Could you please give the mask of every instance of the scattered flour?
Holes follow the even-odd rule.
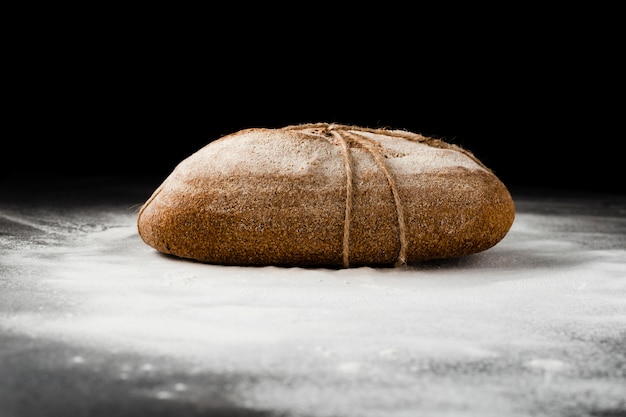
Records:
[[[162,255],[142,243],[136,233],[134,212],[112,216],[99,228],[64,227],[55,231],[69,237],[56,245],[0,251],[0,262],[15,269],[2,271],[2,280],[20,282],[7,290],[27,299],[19,309],[0,309],[0,330],[90,347],[104,353],[121,350],[172,361],[185,370],[256,376],[255,382],[243,383],[238,392],[240,401],[248,406],[310,416],[410,416],[418,409],[429,415],[443,410],[445,415],[541,415],[541,404],[562,401],[603,408],[625,407],[617,392],[624,382],[625,356],[614,347],[626,340],[626,249],[618,244],[590,250],[587,239],[575,229],[561,230],[558,217],[519,213],[507,238],[490,250],[464,259],[391,269],[360,268],[336,270],[268,267],[228,267],[187,262]],[[150,394],[163,402],[193,392],[192,382],[181,379]],[[623,243],[624,219],[613,219],[618,236],[608,236],[606,241]],[[76,355],[68,360],[76,366],[90,366],[89,358]],[[120,366],[119,378],[126,380],[132,373]],[[153,364],[146,361],[144,372],[159,372]],[[544,391],[525,391],[538,383]],[[606,376],[601,382],[588,377],[597,374]],[[32,218],[20,222],[37,227]],[[584,391],[589,403],[577,396]]]

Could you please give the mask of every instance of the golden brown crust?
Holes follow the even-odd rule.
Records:
[[[224,137],[206,146],[180,163],[143,206],[138,215],[138,231],[144,242],[161,252],[209,263],[243,265],[326,266],[333,267],[394,265],[432,259],[464,256],[491,248],[505,236],[513,223],[515,212],[512,198],[504,184],[470,153],[456,146],[409,132],[320,123],[285,127],[281,129],[247,129]]]

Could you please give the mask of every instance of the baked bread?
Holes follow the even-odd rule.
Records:
[[[514,202],[506,186],[470,152],[452,144],[403,130],[376,129],[345,125],[319,123],[288,126],[280,129],[257,128],[245,129],[211,142],[178,164],[140,209],[137,220],[138,232],[144,242],[160,252],[208,263],[231,265],[267,265],[313,267],[395,266],[427,260],[460,257],[483,251],[495,245],[508,233],[515,216]]]

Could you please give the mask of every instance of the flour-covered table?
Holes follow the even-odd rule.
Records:
[[[4,417],[41,416],[369,416],[626,416],[626,196],[512,190],[518,213],[510,233],[492,249],[464,258],[396,268],[313,269],[268,267],[231,267],[195,263],[159,254],[140,240],[136,226],[137,210],[162,179],[116,178],[20,178],[14,175],[0,183],[0,415]]]

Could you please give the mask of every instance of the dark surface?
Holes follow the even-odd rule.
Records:
[[[234,417],[281,417],[283,413],[251,409],[241,406],[229,399],[231,392],[240,381],[250,377],[243,375],[223,375],[207,372],[194,375],[186,375],[170,363],[162,367],[165,361],[158,357],[151,358],[159,364],[159,372],[143,369],[147,356],[127,354],[111,354],[105,358],[99,358],[86,369],[82,364],[82,355],[95,356],[92,349],[61,344],[29,337],[0,334],[1,349],[0,354],[0,367],[3,376],[0,382],[0,415],[7,417],[46,416],[52,417],[71,416],[191,416]],[[192,381],[204,387],[201,399],[171,399],[159,401],[141,394],[142,391],[153,390],[166,387],[176,380]],[[123,363],[125,368],[134,371],[131,377],[120,377],[112,363]]]

